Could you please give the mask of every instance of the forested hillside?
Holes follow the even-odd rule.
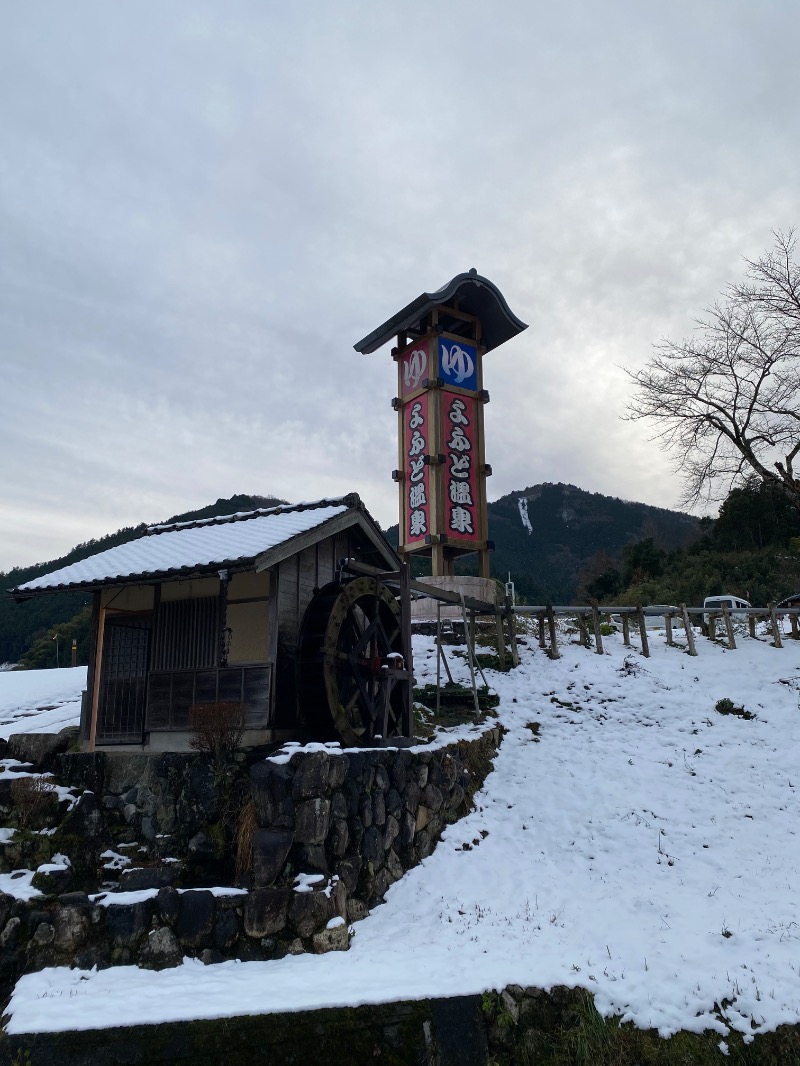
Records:
[[[42,637],[54,626],[69,621],[92,601],[88,594],[63,593],[33,599],[16,605],[7,595],[0,594],[0,663],[17,661]],[[10,589],[44,574],[76,562],[139,536],[147,528],[144,523],[137,526],[123,528],[112,534],[78,545],[63,557],[24,568],[15,568],[8,572],[0,572],[0,590]],[[275,506],[283,502],[273,497],[246,495],[239,494],[216,502],[201,509],[169,517],[164,522],[184,521],[218,516],[261,507]],[[53,661],[41,661],[37,665],[55,665],[55,646],[42,649],[41,658]],[[74,634],[79,640],[79,662],[85,662],[85,641],[81,635],[70,632],[70,639]]]
[[[800,590],[800,517],[782,496],[756,482],[730,493],[716,520],[696,518],[685,514],[588,492],[567,484],[542,484],[509,494],[489,505],[489,529],[496,548],[492,555],[492,574],[504,581],[510,572],[519,597],[530,603],[576,603],[596,599],[602,603],[700,603],[706,595],[728,592],[744,596],[757,606]],[[25,666],[54,666],[57,659],[52,627],[58,626],[63,659],[73,636],[78,640],[79,662],[85,662],[88,646],[88,594],[56,594],[15,605],[9,597],[0,597],[0,662],[24,660]],[[0,588],[9,588],[140,535],[145,528],[142,524],[81,545],[61,559],[0,575]],[[237,495],[165,521],[183,521],[283,503],[272,497]],[[428,559],[414,562],[416,573],[430,572]],[[397,544],[396,525],[386,533],[390,542]],[[468,560],[460,569],[474,572]]]
[[[517,593],[530,603],[576,603],[587,570],[604,568],[619,559],[624,546],[651,537],[659,548],[667,552],[686,547],[701,535],[702,526],[697,517],[586,491],[571,485],[546,483],[513,492],[489,504],[489,535],[495,544],[491,565],[494,576],[505,580],[510,572]],[[395,525],[386,534],[396,546],[398,529]],[[474,572],[474,567],[467,561],[458,568],[461,573]],[[425,572],[425,561],[419,564],[421,572]]]

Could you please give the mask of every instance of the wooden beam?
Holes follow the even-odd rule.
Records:
[[[98,614],[98,630],[94,670],[94,681],[92,695],[91,714],[88,749],[91,753],[95,750],[97,723],[103,650],[106,608],[101,605]]]

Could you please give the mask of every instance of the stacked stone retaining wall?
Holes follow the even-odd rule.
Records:
[[[37,871],[32,884],[44,894],[28,902],[0,893],[0,998],[5,996],[20,973],[63,964],[89,968],[132,963],[155,969],[177,964],[187,955],[212,963],[229,959],[273,959],[306,951],[346,950],[353,923],[366,916],[404,872],[430,854],[445,827],[469,812],[474,792],[482,785],[501,740],[500,727],[489,727],[480,734],[444,746],[348,751],[317,745],[247,763],[240,761],[220,766],[199,755],[62,754],[55,758],[56,777],[78,795],[69,812],[61,811],[52,834],[19,830],[0,849],[0,871],[35,865],[57,854],[69,860]],[[231,811],[242,817],[249,805],[253,820],[251,869],[235,884],[230,839]],[[118,885],[102,885],[106,852],[124,848],[134,863],[122,871]],[[7,823],[14,823],[14,811],[6,805]]]

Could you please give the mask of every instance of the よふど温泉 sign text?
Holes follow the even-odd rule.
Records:
[[[429,407],[429,394],[423,391],[414,399],[405,404],[403,409],[404,419],[403,448],[405,463],[404,467],[403,490],[405,495],[404,518],[405,543],[424,542],[430,531],[430,466],[428,462],[428,445],[430,430],[428,415]]]

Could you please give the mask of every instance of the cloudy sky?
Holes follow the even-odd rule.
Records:
[[[416,295],[473,266],[496,283],[529,329],[485,359],[487,458],[494,468],[489,497],[549,480],[668,507],[677,505],[681,483],[645,425],[620,421],[628,389],[621,367],[641,366],[660,337],[684,335],[701,309],[785,228],[799,223],[800,148],[795,85],[800,8],[789,0],[674,0],[669,5],[630,0],[401,0],[313,0],[289,5],[257,0],[139,0],[135,3],[40,0],[2,6],[0,30],[0,569],[48,559],[91,537],[248,491],[305,501],[356,489],[382,524],[396,522],[394,371],[388,348],[366,357],[351,346]]]

